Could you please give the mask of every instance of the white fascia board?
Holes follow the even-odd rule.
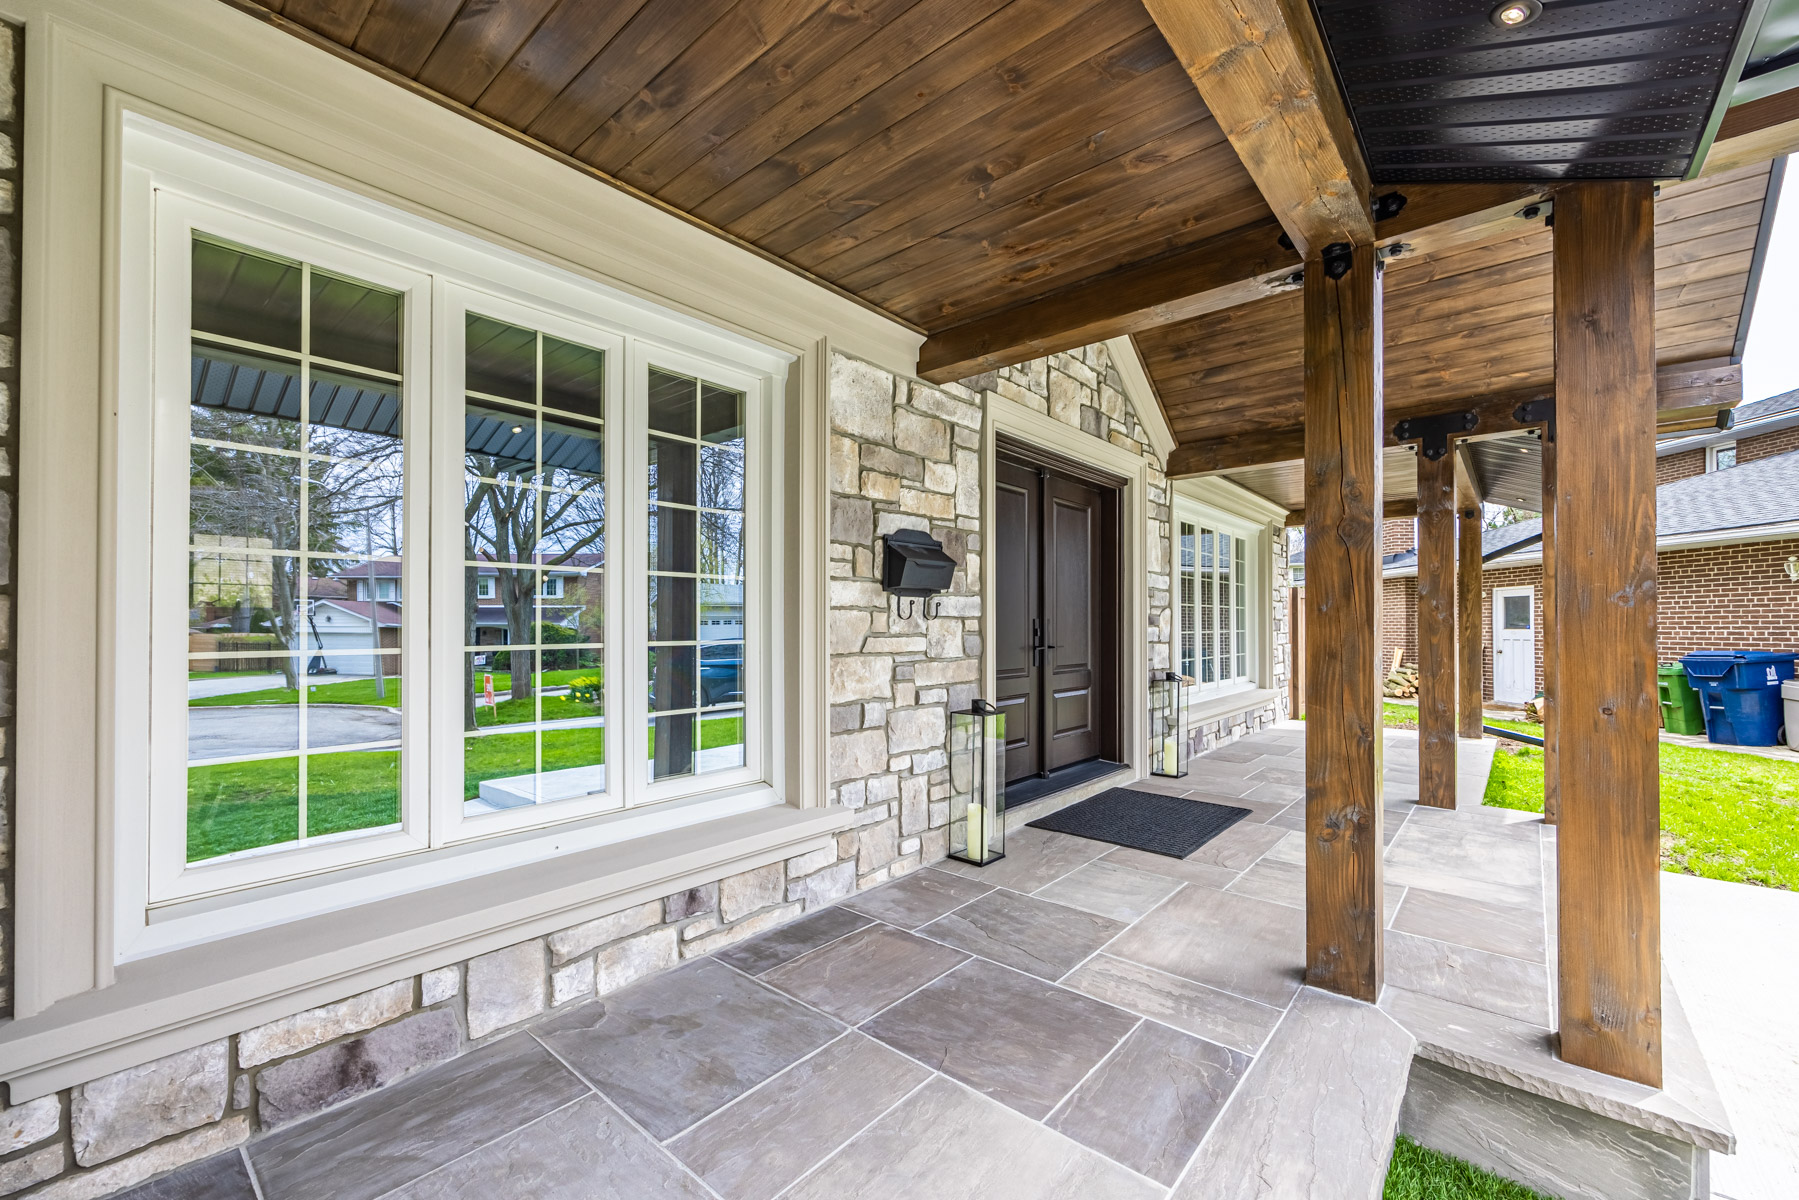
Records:
[[[1278,521],[1284,525],[1288,512],[1284,507],[1220,475],[1173,481],[1172,488],[1175,495],[1259,524],[1265,524]]]
[[[1132,337],[1127,335],[1107,340],[1104,344],[1123,383],[1126,396],[1147,434],[1160,462],[1164,465],[1177,443],[1150,378]]]
[[[1657,538],[1657,554],[1683,549],[1758,543],[1799,538],[1799,522],[1785,522],[1772,525],[1698,532]],[[1495,559],[1485,564],[1485,569],[1494,570],[1542,564],[1542,553],[1540,548]],[[1416,564],[1383,572],[1383,578],[1402,578],[1416,576]]]
[[[1657,458],[1717,445],[1728,444],[1794,427],[1799,425],[1799,409],[1726,430],[1701,434],[1657,444]]]

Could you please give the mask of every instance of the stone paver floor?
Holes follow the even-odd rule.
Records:
[[[1410,1057],[1411,1036],[1380,1010],[1303,988],[1303,728],[1287,725],[1196,761],[1188,778],[1135,785],[1249,806],[1253,815],[1183,861],[1027,828],[1009,836],[1005,860],[986,869],[944,862],[593,1002],[562,1010],[460,1058],[135,1192],[139,1200],[352,1200],[514,1196],[748,1200],[905,1197],[1124,1200],[1217,1195],[1206,1173],[1242,1172],[1243,1134],[1269,1111],[1303,1129],[1306,1104],[1331,1104],[1328,1070],[1307,1068],[1309,1045],[1366,1045],[1381,1061],[1337,1065],[1381,1080],[1381,1102],[1349,1119],[1368,1124],[1360,1165],[1316,1164],[1341,1179],[1382,1169]],[[1536,1024],[1548,1020],[1543,827],[1491,809],[1445,813],[1416,806],[1416,739],[1392,735],[1387,758],[1389,985]],[[1464,789],[1478,797],[1491,751],[1472,753]],[[1336,1195],[1342,1184],[1312,1181],[1295,1194]],[[1371,1037],[1345,1034],[1359,1020],[1379,1023]]]

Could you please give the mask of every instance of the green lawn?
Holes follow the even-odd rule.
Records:
[[[1383,1193],[1383,1200],[1552,1200],[1513,1182],[1486,1172],[1465,1162],[1423,1147],[1402,1135],[1397,1139]]]
[[[1799,891],[1799,763],[1701,748],[1661,744],[1662,863],[1665,870]],[[1544,771],[1542,750],[1501,742],[1484,801],[1487,805],[1542,812]]]
[[[357,704],[399,706],[400,682],[394,677],[386,680],[386,698],[377,698],[373,679],[357,679],[340,682],[307,684],[308,700],[312,703]],[[189,700],[190,706],[293,705],[298,704],[298,691],[294,689],[273,688]],[[581,677],[602,675],[598,668],[541,672],[538,687],[562,687]],[[504,696],[510,691],[510,675],[502,672],[493,674],[496,697]],[[527,702],[507,700],[499,705],[503,721],[528,719],[509,714],[508,705],[517,705],[516,711],[528,708]],[[551,714],[546,699],[545,720],[585,714],[578,712]]]
[[[190,768],[188,775],[188,858],[189,862],[296,839],[298,830],[298,758],[288,757]],[[397,751],[364,751],[310,756],[308,764],[308,830],[313,836],[392,824],[399,820]],[[465,745],[465,798],[474,798],[483,780],[530,773],[536,747],[532,732],[469,738]],[[542,770],[550,771],[604,762],[604,730],[598,726],[543,730]],[[713,749],[742,741],[742,717],[701,724],[701,749]],[[649,754],[654,755],[654,730],[649,733]]]
[[[188,775],[188,860],[192,861],[293,840],[298,835],[298,758],[291,757],[190,768]],[[314,836],[397,823],[398,819],[399,754],[392,750],[313,755],[308,762],[308,830]]]

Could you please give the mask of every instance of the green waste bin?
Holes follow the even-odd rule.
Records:
[[[1658,680],[1663,726],[1669,733],[1699,735],[1706,732],[1699,693],[1690,685],[1681,663],[1665,664],[1658,668]]]

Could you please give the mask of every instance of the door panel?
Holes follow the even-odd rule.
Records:
[[[1101,752],[1092,696],[1095,679],[1095,650],[1100,641],[1097,623],[1100,583],[1096,570],[1099,555],[1096,537],[1102,517],[1100,490],[1073,480],[1050,476],[1046,482],[1050,526],[1046,532],[1045,611],[1047,686],[1053,699],[1045,756],[1049,770],[1094,758]]]
[[[997,463],[995,487],[995,596],[997,611],[994,626],[996,674],[996,705],[1006,717],[1006,773],[1009,781],[1042,771],[1039,750],[1040,701],[1037,692],[1038,673],[1032,658],[1033,623],[1042,621],[1037,581],[1039,566],[1041,483],[1036,469],[1002,460]]]
[[[1502,702],[1523,703],[1535,696],[1536,648],[1536,632],[1534,626],[1534,588],[1495,589],[1493,596],[1494,700]]]

